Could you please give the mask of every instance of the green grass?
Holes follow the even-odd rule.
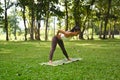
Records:
[[[63,65],[61,66],[54,67],[48,66],[43,66],[39,65],[39,63],[48,61],[49,51],[51,42],[43,42],[37,41],[31,42],[33,41],[23,42],[7,42],[1,41],[0,44],[0,80],[120,80],[120,40],[106,40],[100,41],[102,40],[91,41],[93,40],[89,41],[85,40],[87,41],[75,41],[65,42],[65,46],[67,50],[70,57],[79,57],[84,59],[81,61]],[[58,45],[54,55],[53,60],[61,59],[65,58],[62,53]]]

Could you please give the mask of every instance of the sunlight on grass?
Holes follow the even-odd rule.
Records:
[[[35,47],[50,47],[50,44],[45,44],[50,42],[41,42],[39,41],[33,44],[33,42],[24,42],[20,44],[23,44],[28,45],[26,44],[33,45]]]
[[[75,45],[82,46],[94,46],[94,44],[90,44],[86,43],[84,44],[77,44]]]
[[[86,43],[84,44],[75,44],[78,46],[88,47],[93,48],[102,48],[102,45],[98,44],[92,44],[88,43],[90,44]]]
[[[1,48],[0,50],[0,54],[11,53],[12,51],[13,50],[4,49],[6,48]]]

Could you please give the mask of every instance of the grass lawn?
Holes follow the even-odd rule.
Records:
[[[37,41],[31,42],[33,41],[23,42],[10,42],[0,41],[0,80],[120,80],[120,40],[105,40],[101,41],[101,40],[90,41],[84,40],[86,41],[73,41],[65,42],[65,46],[67,50],[70,57],[74,57],[78,58],[79,57],[84,59],[81,61],[63,65],[61,66],[54,67],[48,66],[43,66],[39,65],[39,63],[48,61],[49,51],[51,43],[52,42],[43,42]],[[65,58],[62,53],[58,45],[54,55],[53,60],[56,60]]]

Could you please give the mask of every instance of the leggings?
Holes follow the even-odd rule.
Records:
[[[52,40],[52,44],[49,57],[49,60],[52,60],[53,54],[56,48],[57,42],[60,47],[63,53],[67,59],[69,58],[64,46],[63,40],[62,39],[58,39],[57,36],[54,36]]]

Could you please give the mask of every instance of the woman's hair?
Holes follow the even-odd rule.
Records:
[[[73,27],[70,31],[70,32],[79,31],[80,31],[80,27],[78,26]]]

